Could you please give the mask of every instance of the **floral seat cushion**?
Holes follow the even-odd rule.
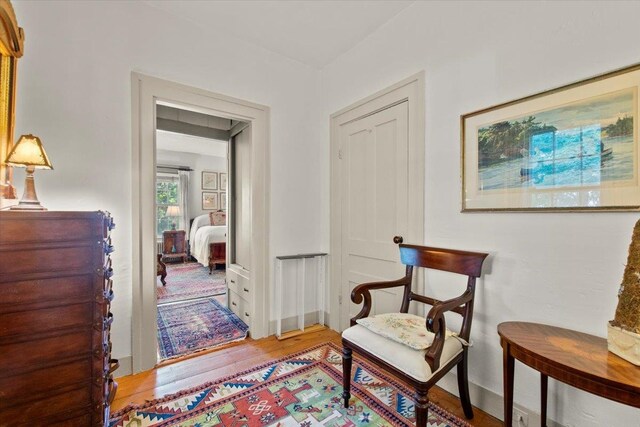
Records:
[[[426,318],[408,313],[386,313],[356,320],[358,324],[379,335],[417,350],[424,350],[430,346],[434,338],[434,334],[428,331],[426,327]],[[456,335],[447,329],[446,334],[446,338]]]

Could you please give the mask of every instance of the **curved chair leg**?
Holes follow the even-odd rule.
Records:
[[[462,359],[457,365],[457,376],[459,392],[460,398],[464,413],[467,419],[473,419],[473,410],[472,405],[470,400],[468,384],[468,372],[467,353],[466,349],[463,353]]]
[[[343,391],[342,396],[344,400],[344,407],[349,409],[350,393],[351,370],[352,366],[352,351],[350,348],[343,346],[343,353],[342,357],[343,365]]]
[[[415,405],[416,423],[416,427],[427,427],[429,399],[428,398],[428,389],[417,389],[415,395]]]

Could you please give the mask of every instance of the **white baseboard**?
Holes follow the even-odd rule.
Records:
[[[288,331],[297,330],[297,316],[292,316],[287,318],[282,319],[282,329],[283,333]],[[319,317],[317,311],[313,311],[315,312],[305,313],[305,326],[308,326],[317,323]],[[276,321],[271,319],[269,327],[269,335],[275,335],[276,331]],[[328,316],[325,312],[325,325],[329,325]]]
[[[118,358],[120,365],[118,369],[114,373],[114,378],[117,378],[132,374],[133,370],[132,365],[132,356],[127,356]]]
[[[483,411],[503,421],[504,420],[503,407],[503,396],[473,383],[469,381],[469,391],[472,404]],[[457,375],[451,371],[441,379],[436,385],[459,397],[457,381]],[[514,407],[528,414],[528,426],[540,426],[540,413],[530,409],[514,403]],[[547,423],[547,427],[561,427],[563,426],[548,418]],[[523,427],[516,424],[514,419],[513,427]]]

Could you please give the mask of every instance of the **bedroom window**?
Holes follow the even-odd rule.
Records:
[[[156,181],[156,201],[157,221],[156,232],[158,237],[161,237],[163,232],[172,228],[172,223],[177,222],[178,228],[180,227],[179,218],[167,216],[167,210],[170,205],[178,205],[179,201],[179,179],[177,175],[163,174],[158,174]]]

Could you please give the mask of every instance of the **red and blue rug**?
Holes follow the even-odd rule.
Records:
[[[199,298],[222,294],[226,293],[225,270],[214,270],[210,276],[208,267],[205,267],[198,263],[190,262],[191,263],[166,264],[167,270],[166,285],[163,286],[158,276],[157,281],[157,303],[160,304]]]
[[[398,382],[354,355],[353,365],[352,398],[349,409],[343,408],[341,395],[342,391],[342,367],[341,350],[333,344],[323,344],[289,357],[267,363],[246,371],[159,399],[140,405],[133,405],[114,413],[108,427],[136,426],[141,427],[209,427],[213,426],[264,427],[300,427],[415,426],[414,404],[411,391]],[[470,427],[467,423],[434,404],[430,404],[428,427]]]
[[[248,327],[240,318],[213,298],[197,300],[158,306],[158,314],[157,319],[159,348],[161,359],[170,358],[244,339],[247,335]]]

